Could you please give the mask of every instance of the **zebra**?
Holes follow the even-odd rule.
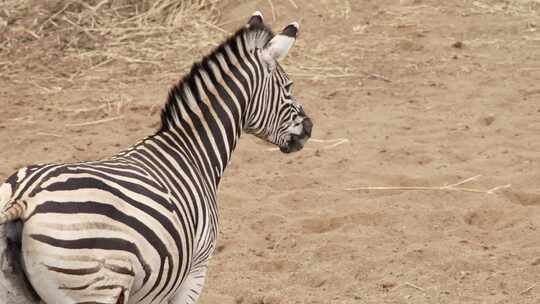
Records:
[[[260,12],[254,12],[247,23],[201,60],[170,90],[161,114],[161,125],[156,132],[110,158],[79,163],[30,165],[17,171],[0,186],[0,224],[5,224],[6,235],[3,239],[7,247],[5,253],[11,269],[18,269],[17,276],[22,278],[38,301],[49,304],[98,303],[116,304],[135,303],[168,303],[173,304],[196,303],[203,287],[209,261],[215,249],[219,225],[216,193],[220,180],[242,133],[249,133],[278,146],[283,154],[301,150],[311,135],[313,124],[301,106],[292,95],[292,81],[279,63],[287,54],[295,42],[299,28],[297,21],[289,24],[276,34],[266,25]]]

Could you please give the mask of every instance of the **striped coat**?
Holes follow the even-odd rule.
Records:
[[[277,145],[286,153],[300,150],[311,134],[312,123],[291,93],[292,82],[278,63],[287,53],[295,40],[298,29],[298,23],[290,24],[276,36],[264,25],[261,14],[257,12],[250,19],[247,25],[239,30],[210,54],[194,65],[190,72],[171,90],[161,116],[162,127],[153,135],[108,159],[83,163],[35,165],[23,168],[9,178],[0,188],[0,203],[4,211],[0,215],[0,224],[7,223],[7,255],[12,266],[17,267],[36,297],[49,304],[90,303],[195,303],[202,289],[209,260],[215,248],[218,228],[217,186],[242,132],[246,131]]]

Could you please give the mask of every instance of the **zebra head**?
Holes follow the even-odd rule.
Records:
[[[289,153],[301,150],[311,135],[313,123],[304,111],[301,104],[293,97],[292,90],[293,83],[279,63],[287,54],[295,41],[300,26],[296,21],[285,27],[279,34],[268,38],[265,44],[253,49],[252,58],[257,66],[255,87],[253,91],[253,97],[247,115],[248,120],[245,126],[246,131],[278,146],[282,152]],[[256,12],[250,19],[247,25],[248,28],[259,28],[264,27],[262,13]]]

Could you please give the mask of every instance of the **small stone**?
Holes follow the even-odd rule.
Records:
[[[491,115],[484,117],[480,119],[480,122],[486,126],[490,126],[495,120],[496,119],[495,116]]]
[[[325,279],[321,279],[320,281],[314,283],[313,286],[313,287],[317,288],[323,286],[326,282],[326,280]]]
[[[463,42],[459,41],[458,41],[454,43],[453,42],[452,47],[459,49],[462,49],[464,45]]]
[[[386,283],[382,283],[381,286],[384,291],[388,291],[392,288],[396,286],[396,283],[390,282],[384,282]]]
[[[339,91],[335,90],[331,92],[326,95],[326,99],[327,97],[328,99],[334,97],[339,93],[337,92]]]
[[[225,248],[226,246],[222,244],[220,246],[219,244],[216,248],[216,252],[218,253],[221,253]]]

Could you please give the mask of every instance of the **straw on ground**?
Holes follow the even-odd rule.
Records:
[[[482,175],[477,175],[456,183],[447,185],[439,186],[367,186],[351,188],[346,188],[343,190],[349,191],[372,190],[416,190],[439,191],[458,191],[467,192],[488,194],[492,194],[499,190],[511,187],[511,184],[507,184],[494,187],[486,190],[482,189],[471,188],[465,187],[460,186],[472,181],[476,180]]]
[[[538,282],[535,283],[527,288],[523,290],[518,294],[521,295],[525,294],[529,292],[540,283]]]
[[[320,143],[327,144],[323,146],[318,148],[313,148],[307,147],[303,149],[305,150],[325,150],[332,149],[336,147],[346,143],[350,140],[345,138],[327,139],[320,139],[312,138],[307,142],[309,143],[311,142],[316,143]],[[279,148],[270,148],[266,150],[269,151],[279,151]]]
[[[99,120],[85,122],[79,123],[66,124],[65,126],[68,127],[78,127],[94,125],[105,123],[113,121],[122,119],[124,117],[123,115],[119,115],[119,116],[112,117]]]

